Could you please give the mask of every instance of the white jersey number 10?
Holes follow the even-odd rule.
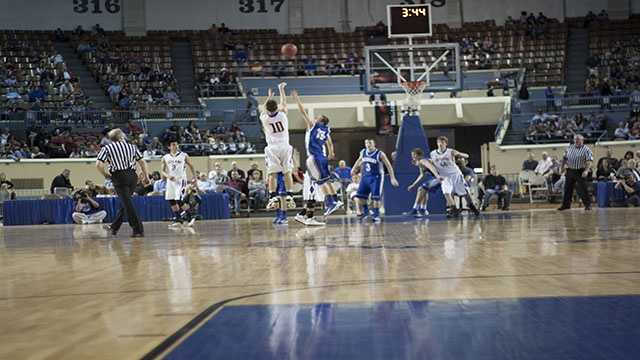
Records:
[[[268,124],[272,127],[272,133],[279,133],[284,131],[284,127],[282,123],[283,122],[278,121],[278,122]]]

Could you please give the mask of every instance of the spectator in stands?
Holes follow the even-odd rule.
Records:
[[[162,179],[160,172],[156,171],[154,171],[151,176],[153,180],[153,194],[156,195],[161,195],[165,193],[166,189],[166,179]]]
[[[114,82],[108,87],[107,91],[111,99],[112,103],[116,104],[117,103],[119,102],[119,97],[122,90],[122,86],[120,83]]]
[[[533,153],[529,153],[527,159],[523,162],[522,169],[524,171],[535,171],[535,170],[538,165],[538,161],[535,160],[535,156]]]
[[[596,178],[600,181],[611,179],[615,179],[616,169],[612,165],[608,158],[601,158],[598,163],[596,173]]]
[[[629,130],[628,125],[621,121],[618,125],[614,132],[614,140],[627,140],[629,136]]]
[[[215,187],[215,191],[219,192],[223,190],[221,187],[225,185],[229,179],[226,172],[222,167],[220,163],[215,163],[213,170],[209,172],[208,177],[209,179]]]
[[[33,147],[33,149],[31,152],[31,158],[34,159],[40,159],[47,158],[46,154],[40,151],[40,148],[36,146],[37,147]]]
[[[550,171],[553,164],[551,157],[549,157],[547,152],[542,152],[541,160],[538,163],[534,171],[537,175],[546,176]]]
[[[50,191],[53,195],[55,188],[68,188],[70,192],[73,188],[69,178],[71,173],[72,172],[68,169],[64,169],[61,174],[55,177],[52,181],[50,188]]]
[[[58,90],[60,95],[65,96],[73,93],[74,92],[74,88],[70,81],[69,80],[65,80],[60,86]]]
[[[5,173],[0,173],[0,189],[1,195],[0,193],[1,199],[0,203],[5,200],[10,199],[12,200],[16,198],[16,194],[14,190],[14,184],[9,180],[7,178]]]
[[[203,173],[197,176],[197,178],[196,185],[201,192],[206,192],[215,191],[215,189],[213,185],[209,179],[208,179],[206,174]]]
[[[626,151],[623,157],[620,161],[621,164],[622,162],[623,161],[628,161],[632,159],[634,159],[634,155],[633,151]]]
[[[263,179],[262,174],[259,170],[257,171],[253,171],[249,177],[248,187],[249,193],[249,197],[254,199],[254,203],[253,208],[255,209],[264,208],[267,197],[267,192],[266,185]]]
[[[239,168],[237,163],[238,162],[234,161],[232,162],[231,163],[231,169],[227,172],[227,176],[230,178],[232,178],[232,172],[237,171],[240,176],[242,179],[246,179],[246,175],[244,171]]]
[[[75,223],[83,225],[102,223],[108,213],[100,207],[102,206],[96,201],[85,191],[82,190],[75,195],[76,203],[72,217]]]
[[[34,88],[28,93],[29,101],[29,102],[33,103],[37,101],[44,101],[48,95],[42,86],[38,86]]]
[[[640,182],[632,174],[628,174],[616,184],[616,188],[622,189],[625,191],[628,203],[636,207],[640,206]]]
[[[512,194],[508,187],[506,180],[502,175],[497,175],[495,166],[491,166],[489,170],[489,174],[483,179],[480,185],[481,188],[484,192],[484,197],[482,203],[482,211],[486,211],[486,208],[489,206],[492,195],[498,195],[498,203],[502,203],[502,210],[508,210],[509,208]]]
[[[168,87],[166,91],[163,94],[163,100],[170,106],[178,105],[180,104],[180,100],[176,92],[170,87]]]
[[[237,216],[239,213],[241,200],[245,198],[247,193],[246,189],[247,185],[243,179],[238,171],[234,170],[229,174],[231,174],[230,179],[227,181],[226,186],[227,191],[233,201],[233,206],[234,212]]]
[[[555,104],[555,97],[554,92],[551,86],[549,85],[548,85],[545,90],[546,106],[546,110],[549,111],[556,111]]]
[[[259,168],[257,163],[253,162],[255,163],[251,163],[250,168],[247,172],[247,179],[249,179],[253,178],[253,173],[255,172],[259,172],[260,174],[260,178],[264,177],[263,176],[262,172]]]

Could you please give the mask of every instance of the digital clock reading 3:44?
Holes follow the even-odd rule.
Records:
[[[402,18],[423,16],[427,16],[427,12],[426,8],[422,7],[403,7],[402,10]]]

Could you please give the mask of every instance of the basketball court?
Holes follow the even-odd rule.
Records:
[[[362,224],[346,217],[336,217],[324,228],[305,228],[301,226],[275,227],[266,219],[198,222],[193,230],[168,231],[165,223],[148,223],[146,239],[112,238],[101,227],[41,226],[3,228],[0,255],[3,269],[0,319],[3,342],[0,358],[123,358],[310,359],[431,358],[444,359],[531,359],[535,358],[630,359],[638,353],[638,323],[640,283],[640,257],[637,233],[637,213],[632,209],[557,212],[540,210],[489,213],[480,219],[464,218],[453,222],[437,216],[425,221],[406,217],[389,217],[380,225]]]

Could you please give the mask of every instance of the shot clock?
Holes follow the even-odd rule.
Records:
[[[415,4],[413,5],[388,5],[387,9],[388,21],[388,37],[407,37],[430,36],[432,32],[431,17],[431,4]]]

